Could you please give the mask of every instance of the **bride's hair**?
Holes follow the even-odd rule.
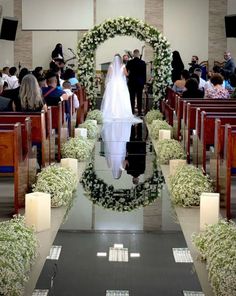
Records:
[[[122,64],[122,59],[120,55],[121,54],[115,54],[114,59],[117,57],[118,57],[121,64]]]

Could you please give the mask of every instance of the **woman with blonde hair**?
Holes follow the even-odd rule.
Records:
[[[43,110],[47,111],[47,107],[43,99],[42,95],[41,90],[37,81],[37,80],[34,75],[30,74],[27,74],[23,79],[21,83],[19,94],[20,99],[21,103],[21,107],[22,111],[31,112],[38,112],[42,110],[43,108]]]

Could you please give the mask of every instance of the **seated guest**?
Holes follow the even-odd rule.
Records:
[[[36,68],[32,71],[32,73],[36,78],[38,81],[38,77],[42,76],[43,74],[43,67],[39,66],[38,67],[34,67]]]
[[[172,89],[177,93],[182,94],[182,93],[185,89],[185,84],[188,78],[189,80],[190,76],[190,75],[188,70],[183,70],[181,74],[181,80],[176,80],[174,84]]]
[[[193,73],[198,75],[199,77],[199,89],[203,90],[205,86],[206,82],[202,77],[201,79],[202,73],[202,72],[201,68],[195,68]]]
[[[9,70],[9,77],[6,78],[6,82],[8,83],[8,89],[14,89],[18,87],[19,87],[18,79],[16,75],[17,71],[16,67],[11,67]]]
[[[20,85],[22,81],[23,77],[30,73],[28,69],[26,68],[22,68],[19,74],[19,80],[18,78],[19,85],[17,88],[11,89],[4,89],[2,96],[7,97],[5,98],[10,98],[12,102],[12,107],[13,111],[21,111],[21,104],[19,96]]]
[[[74,108],[77,109],[79,108],[79,101],[77,95],[72,92],[72,87],[70,82],[68,81],[64,81],[62,87],[63,85],[63,91],[69,96],[67,97],[72,97],[73,100]]]
[[[0,111],[12,111],[12,104],[10,99],[2,96],[1,95],[3,91],[4,83],[4,81],[2,77],[0,77]]]
[[[65,70],[63,77],[63,79],[69,81],[71,83],[72,89],[73,90],[75,90],[81,88],[80,84],[78,80],[75,76],[75,73],[73,69],[68,68],[68,69]]]
[[[4,81],[6,81],[9,76],[9,67],[7,66],[5,68],[4,66],[1,73],[2,73],[3,82]]]
[[[200,89],[199,90],[199,85],[197,80],[195,78],[191,78],[187,80],[185,85],[186,91],[183,92],[182,97],[185,98],[203,98],[204,96],[204,91]]]
[[[27,74],[22,80],[20,88],[19,95],[21,102],[21,110],[25,112],[38,112],[42,110],[42,109],[46,111],[47,111],[47,107],[45,103],[44,102],[37,80],[34,75],[30,74]]]
[[[64,100],[68,100],[68,95],[61,89],[57,87],[57,78],[55,73],[53,72],[48,72],[46,76],[47,86],[42,88],[42,93],[44,98],[47,105],[48,106],[57,106],[60,101]]]
[[[205,98],[214,99],[227,99],[229,98],[229,94],[228,90],[224,89],[222,85],[223,83],[223,78],[221,74],[216,73],[214,74],[213,74],[210,80],[213,86],[213,88],[210,88],[206,90],[205,94]]]
[[[42,75],[38,77],[37,80],[40,88],[45,87],[47,87],[46,79],[44,75]]]

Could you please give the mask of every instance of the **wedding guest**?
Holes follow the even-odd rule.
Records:
[[[38,67],[34,67],[36,68],[32,71],[32,73],[36,78],[37,80],[38,78],[39,77],[43,75],[43,67],[39,66]]]
[[[6,97],[11,99],[12,103],[13,112],[14,111],[21,111],[21,102],[19,96],[20,87],[23,77],[30,73],[28,69],[26,68],[22,68],[19,74],[19,78],[18,79],[19,85],[17,88],[11,89],[4,89],[2,96]]]
[[[53,60],[57,58],[61,59],[65,59],[64,58],[63,52],[62,45],[61,43],[57,43],[55,47],[51,54],[51,57]]]
[[[47,111],[47,107],[43,99],[37,80],[34,75],[30,74],[27,74],[22,80],[20,88],[19,95],[21,102],[21,110],[25,112],[38,112],[42,110],[42,109],[46,111]]]
[[[222,86],[223,82],[223,78],[221,74],[216,73],[214,74],[213,74],[210,80],[213,86],[213,88],[210,88],[206,90],[205,94],[205,98],[216,99],[227,99],[229,98],[229,94],[228,90],[224,89]]]
[[[180,80],[176,80],[172,88],[176,93],[182,94],[182,93],[185,89],[185,84],[188,78],[189,80],[190,76],[190,75],[188,70],[183,70],[181,74],[181,78]]]
[[[57,106],[60,101],[64,100],[68,100],[68,96],[62,89],[57,87],[57,78],[55,73],[53,72],[48,72],[46,76],[47,83],[47,87],[42,87],[42,93],[44,98],[47,105],[48,106]]]
[[[74,70],[69,68],[65,70],[63,77],[63,79],[69,81],[71,84],[72,90],[76,90],[81,88],[81,86],[78,80],[75,76],[76,76]]]
[[[186,91],[183,92],[182,97],[185,98],[203,98],[204,96],[204,91],[200,89],[199,90],[199,85],[197,80],[195,78],[191,78],[187,80],[185,85]]]
[[[176,80],[180,80],[181,78],[181,74],[184,69],[184,65],[181,58],[180,53],[177,51],[173,51],[172,56],[172,60],[171,64],[172,68],[172,80],[173,84]]]
[[[201,79],[202,73],[202,72],[201,68],[195,68],[193,73],[198,75],[199,77],[199,89],[204,90],[204,89],[206,82],[202,77]]]
[[[18,87],[19,87],[18,79],[16,75],[17,71],[16,67],[11,67],[9,70],[9,77],[6,78],[6,81],[8,85],[8,89],[14,89]]]
[[[231,57],[231,53],[228,51],[227,50],[224,54],[225,64],[223,68],[224,71],[227,79],[228,79],[230,75],[234,74],[235,68],[235,64],[233,58]]]
[[[9,68],[10,67],[7,66],[3,67],[1,74],[2,73],[3,82],[4,81],[6,81],[9,76]]]

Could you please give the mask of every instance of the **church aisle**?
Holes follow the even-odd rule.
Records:
[[[153,204],[128,212],[118,212],[104,209],[100,206],[92,204],[84,190],[83,186],[79,183],[78,190],[78,195],[68,216],[68,220],[61,227],[54,242],[54,246],[62,246],[59,260],[47,260],[37,284],[36,289],[45,289],[49,291],[48,295],[65,296],[84,295],[82,296],[123,295],[145,296],[160,295],[166,296],[187,295],[182,291],[202,291],[192,262],[176,264],[172,248],[184,248],[184,252],[187,247],[181,228],[176,221],[176,216],[171,206],[165,183],[158,199]],[[152,144],[147,140],[147,133],[145,124],[132,127],[130,131],[130,139],[127,140],[127,129],[123,128],[126,138],[122,141],[122,134],[116,139],[100,139],[96,144],[92,169],[93,183],[102,180],[102,186],[113,186],[114,190],[111,197],[118,200],[125,195],[129,197],[135,194],[139,197],[146,194],[157,194],[160,185],[154,184],[152,177],[155,170],[153,166],[155,159]],[[145,149],[129,152],[135,159],[129,158],[129,162],[141,163],[145,160],[144,169],[135,167],[136,173],[139,169],[139,185],[133,185],[133,173],[120,167],[121,161],[127,157],[127,152],[123,148],[139,146],[140,142],[144,143]],[[145,184],[141,189],[142,195],[135,188]],[[181,257],[185,260],[188,254],[184,253]]]

